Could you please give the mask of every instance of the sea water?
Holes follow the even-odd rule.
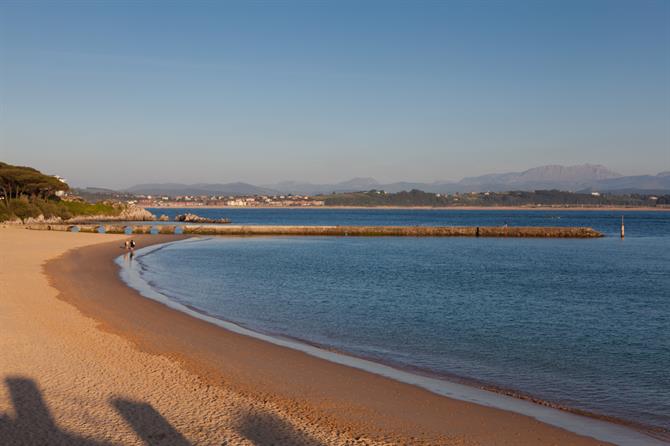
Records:
[[[169,244],[136,257],[135,265],[143,281],[162,295],[206,314],[263,333],[289,338],[424,375],[464,382],[539,399],[561,407],[580,410],[662,430],[670,430],[670,213],[625,211],[626,239],[617,237],[622,212],[527,211],[345,210],[199,210],[200,216],[227,217],[240,224],[510,225],[523,226],[544,225],[591,226],[607,234],[603,239],[408,238],[380,237],[305,237],[209,238]]]

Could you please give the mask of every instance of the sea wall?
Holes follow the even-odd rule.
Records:
[[[141,224],[139,225],[91,224],[73,225],[43,224],[26,225],[26,229],[43,230],[70,231],[75,226],[82,232],[101,232],[101,226],[106,233],[124,233],[127,228],[131,228],[133,234],[150,234],[153,228],[161,234],[173,234],[178,227],[184,234],[203,235],[264,236],[280,235],[285,236],[397,236],[420,237],[496,237],[561,238],[592,238],[603,237],[602,233],[587,227],[502,227],[480,226],[457,227],[447,226],[440,227],[420,226],[279,226],[259,225],[253,226],[231,225],[160,225]]]

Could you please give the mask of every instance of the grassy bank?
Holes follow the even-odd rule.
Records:
[[[0,204],[0,221],[7,221],[19,219],[24,220],[31,218],[36,218],[42,215],[45,219],[58,218],[65,220],[76,216],[105,215],[115,216],[120,214],[123,209],[121,206],[107,203],[97,203],[93,204],[79,201],[66,201],[55,198],[51,199],[21,197],[16,199],[3,200]]]

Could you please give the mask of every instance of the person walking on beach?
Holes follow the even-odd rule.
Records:
[[[124,242],[124,248],[127,252],[129,250],[130,246],[129,242],[130,241],[126,240]]]
[[[134,251],[136,244],[134,240],[135,239],[131,239],[129,243],[130,253],[129,258],[132,262],[132,260],[134,256]]]

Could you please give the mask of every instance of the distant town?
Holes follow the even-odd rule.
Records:
[[[210,195],[193,196],[189,195],[172,197],[164,195],[160,196],[144,195],[137,195],[135,199],[127,201],[130,204],[134,204],[143,207],[149,207],[153,208],[164,207],[177,207],[181,208],[186,207],[305,207],[324,206],[326,202],[313,197],[297,195],[259,196],[222,196]]]

